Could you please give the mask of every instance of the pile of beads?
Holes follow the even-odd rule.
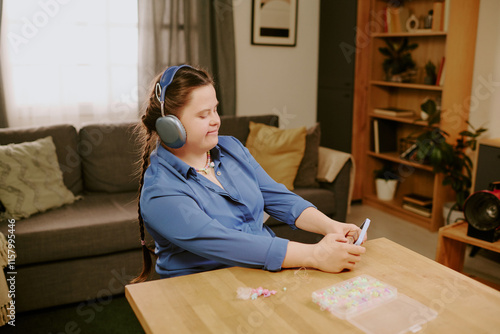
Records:
[[[397,289],[378,280],[368,275],[361,275],[324,289],[313,292],[312,296],[313,302],[320,306],[322,310],[326,309],[335,315],[344,319],[348,316],[379,305],[397,297]]]
[[[237,291],[237,298],[240,299],[250,299],[254,300],[261,296],[266,297],[277,294],[275,290],[273,290],[265,289],[261,287],[260,287],[255,289],[253,288],[238,288]]]

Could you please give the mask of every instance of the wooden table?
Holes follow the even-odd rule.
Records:
[[[339,333],[363,333],[357,327],[320,309],[311,299],[311,292],[363,274],[367,274],[396,287],[399,292],[435,310],[438,314],[437,318],[426,324],[425,333],[492,333],[500,330],[500,292],[384,238],[365,242],[367,251],[354,270],[334,275],[314,270],[285,270],[276,273],[236,267],[180,277],[129,285],[125,287],[126,296],[136,315],[147,333],[325,333],[333,331]],[[256,300],[241,300],[236,298],[237,287],[260,287],[279,291],[276,295],[266,298],[260,297]]]
[[[438,243],[436,253],[436,261],[450,268],[460,272],[463,271],[466,247],[468,245],[476,246],[496,252],[500,254],[500,240],[492,243],[475,238],[467,236],[468,222],[459,222],[447,226],[441,227],[438,234]],[[484,282],[492,285],[490,282]]]

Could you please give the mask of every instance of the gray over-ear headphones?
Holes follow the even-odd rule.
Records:
[[[186,132],[184,127],[178,118],[173,115],[165,115],[164,107],[165,95],[167,87],[170,85],[177,71],[183,67],[192,67],[188,65],[182,65],[178,66],[172,66],[166,69],[161,78],[160,82],[156,84],[155,91],[156,96],[161,105],[161,112],[162,116],[157,119],[155,124],[157,133],[164,144],[169,147],[174,149],[182,147],[186,141]]]

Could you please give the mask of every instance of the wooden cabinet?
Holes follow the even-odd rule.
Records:
[[[364,1],[360,0],[358,4],[357,39],[357,53],[355,75],[355,93],[354,97],[352,151],[356,164],[356,178],[354,198],[360,198],[366,203],[435,231],[443,224],[442,209],[443,203],[454,198],[452,191],[442,185],[442,176],[433,172],[431,166],[400,159],[401,147],[400,140],[411,133],[418,133],[425,123],[414,121],[419,116],[421,104],[427,97],[440,102],[442,111],[440,127],[450,134],[449,141],[454,142],[459,132],[467,128],[472,82],[479,0],[450,0],[443,2],[447,12],[446,25],[443,30],[385,32],[383,16],[389,2],[381,0]],[[378,49],[386,45],[386,40],[408,38],[411,43],[417,43],[418,47],[412,51],[412,57],[418,68],[411,83],[400,83],[388,81],[382,67],[384,57]],[[398,172],[402,179],[399,183],[394,200],[389,202],[379,200],[376,195],[373,171],[380,168],[385,164],[391,164]],[[397,149],[393,152],[374,153],[373,120],[388,122],[393,129]],[[402,208],[403,196],[409,193],[416,193],[433,198],[431,217],[425,217]],[[431,60],[438,69],[442,59],[445,59],[445,77],[442,85],[424,85],[425,64]],[[424,16],[433,8],[435,1],[429,0],[416,0],[409,2],[405,1],[403,7],[418,18]],[[376,108],[390,107],[413,109],[416,113],[415,118],[391,117],[378,115],[372,111]]]
[[[353,45],[356,33],[353,28],[356,24],[356,1],[348,0],[321,0],[320,5],[318,76],[317,119],[321,127],[321,145],[330,148],[350,153],[352,144],[351,140],[352,134],[354,74],[355,53],[347,54],[338,45]]]

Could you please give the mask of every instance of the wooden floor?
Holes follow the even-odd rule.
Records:
[[[368,239],[381,237],[385,237],[434,260],[436,252],[438,236],[438,232],[431,232],[421,227],[377,209],[371,207],[367,205],[357,204],[353,204],[346,220],[347,222],[359,225],[363,222],[366,217],[372,220],[368,234]],[[464,268],[465,273],[479,280],[484,280],[494,283],[490,286],[500,288],[500,254],[480,249],[474,257],[468,256],[473,248],[469,247],[466,253]]]

